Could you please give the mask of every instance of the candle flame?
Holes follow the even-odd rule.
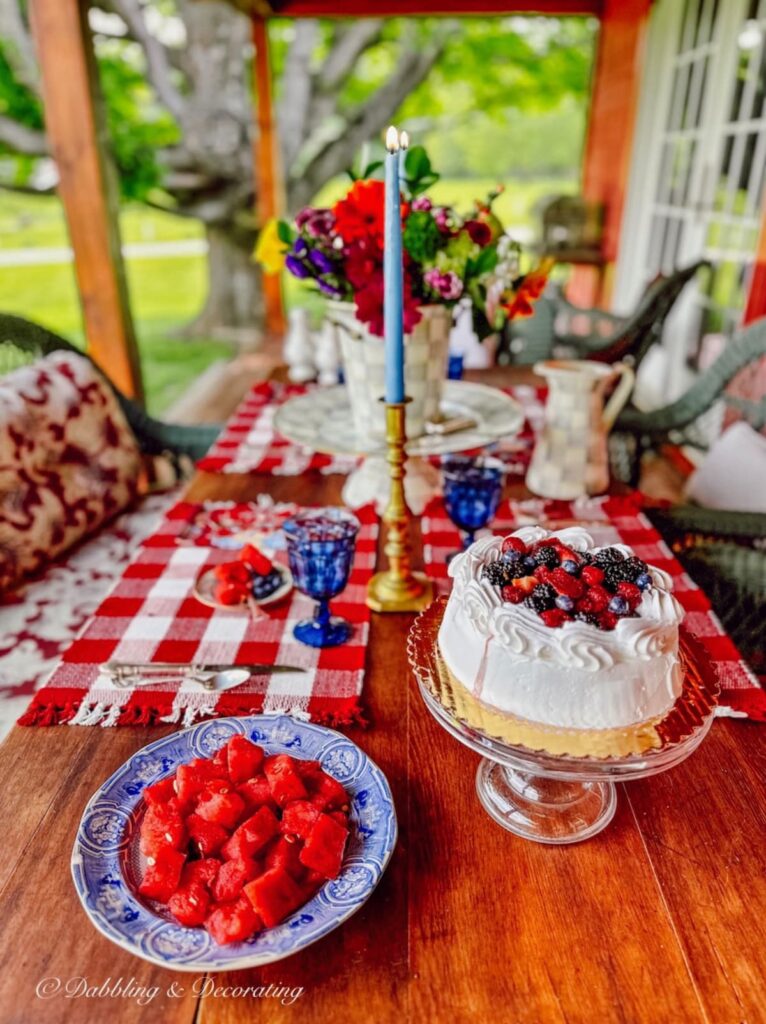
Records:
[[[399,140],[401,149],[406,150],[409,146],[409,137],[407,132],[404,130],[400,133]]]
[[[397,130],[392,124],[387,130],[385,140],[386,148],[389,153],[394,153],[398,151],[399,147],[399,138]]]

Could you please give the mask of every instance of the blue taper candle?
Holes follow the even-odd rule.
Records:
[[[390,403],[402,403],[405,397],[404,382],[403,288],[403,270],[399,172],[400,156],[400,143],[397,131],[392,125],[386,133],[385,192],[384,268],[384,324],[385,346],[385,402]]]

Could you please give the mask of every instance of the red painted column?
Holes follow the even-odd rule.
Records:
[[[759,241],[752,270],[743,318],[743,324],[747,324],[758,318],[766,316],[766,191],[762,200],[762,222]]]
[[[631,161],[642,71],[644,41],[651,0],[604,0],[594,73],[583,167],[583,195],[588,199],[605,204],[605,225],[602,249],[608,266],[602,282],[596,268],[575,268],[569,289],[571,299],[581,305],[590,306],[608,303],[611,290],[612,266],[617,257],[620,245],[620,231]]]

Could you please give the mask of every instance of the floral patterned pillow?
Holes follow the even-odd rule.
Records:
[[[38,571],[53,558],[128,506],[136,496],[141,460],[137,443],[111,390],[87,358],[61,351],[0,378],[0,592],[8,588],[24,575]]]

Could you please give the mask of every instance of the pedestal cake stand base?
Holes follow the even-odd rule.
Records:
[[[592,838],[609,824],[617,806],[616,782],[649,777],[678,764],[693,752],[711,727],[719,688],[716,675],[694,637],[682,629],[680,637],[680,657],[684,673],[683,691],[666,716],[623,729],[583,730],[553,728],[519,719],[481,703],[449,673],[438,650],[438,633],[447,599],[438,597],[415,621],[408,637],[408,656],[427,708],[442,727],[464,745],[483,756],[476,775],[476,789],[481,804],[496,823],[519,837],[547,844],[568,844]]]

